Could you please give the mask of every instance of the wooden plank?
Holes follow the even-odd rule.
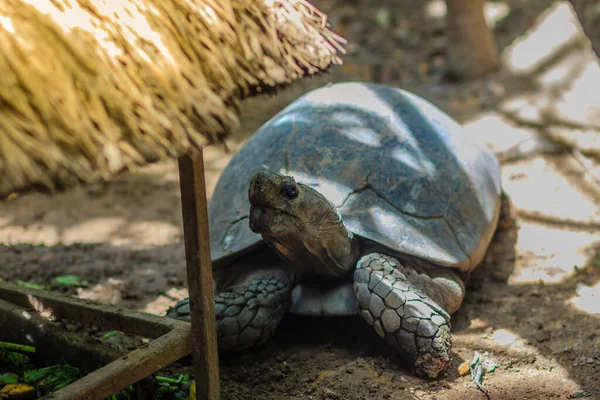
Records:
[[[124,355],[123,351],[117,350],[105,344],[94,341],[78,332],[69,332],[58,324],[41,317],[37,313],[13,303],[0,299],[0,326],[10,328],[0,330],[0,340],[34,346],[44,358],[63,360],[72,365],[89,367],[97,365],[105,365]]]
[[[210,251],[207,204],[203,157],[201,151],[184,156],[179,159],[179,167],[184,234],[191,314],[190,318],[192,327],[193,355],[197,396],[198,400],[220,400],[219,369],[217,347],[217,340],[214,309],[214,300],[212,270]]]
[[[0,298],[25,308],[33,310],[38,314],[50,319],[66,319],[76,321],[84,324],[95,325],[107,330],[117,330],[127,333],[155,339],[169,332],[173,329],[185,323],[185,322],[107,304],[103,304],[54,292],[21,287],[7,282],[0,282]]]
[[[104,399],[133,383],[137,382],[158,370],[176,361],[189,353],[192,339],[190,329],[179,327],[152,341],[146,346],[135,350],[69,385],[43,398],[47,400],[69,400],[80,399],[99,400]]]
[[[101,304],[52,292],[18,287],[8,283],[0,282],[0,297],[9,301],[0,300],[0,327],[8,326],[15,327],[14,332],[4,330],[2,335],[16,341],[11,335],[30,338],[42,352],[58,353],[77,366],[76,358],[87,357],[91,364],[111,362],[58,391],[48,395],[44,399],[72,400],[77,399],[103,399],[136,382],[165,366],[189,354],[192,350],[191,326],[184,322],[132,310],[122,309],[116,306]],[[57,329],[48,321],[54,318],[63,318],[99,326],[108,329],[117,329],[127,333],[157,338],[148,344],[113,361],[113,353],[102,351],[101,346],[88,342],[83,338],[71,333]]]

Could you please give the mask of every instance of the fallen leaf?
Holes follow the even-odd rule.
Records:
[[[470,362],[466,361],[462,363],[461,363],[458,368],[458,375],[461,376],[467,375],[470,371]]]
[[[35,396],[35,391],[34,387],[26,384],[9,384],[0,389],[0,397],[12,400],[20,400],[33,399]]]
[[[83,287],[88,285],[88,281],[86,280],[80,280],[80,279],[77,275],[71,274],[67,274],[69,275],[64,275],[56,277],[55,280],[59,285],[75,287]]]

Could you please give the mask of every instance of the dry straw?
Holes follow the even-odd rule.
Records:
[[[192,148],[222,142],[229,131],[237,125],[241,99],[260,91],[290,82],[304,75],[316,73],[341,62],[338,56],[343,40],[328,29],[325,16],[302,0],[0,0],[0,196],[34,187],[52,191],[108,177],[117,172],[168,157],[178,157]]]

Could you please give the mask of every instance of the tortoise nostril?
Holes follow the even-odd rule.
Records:
[[[265,180],[265,176],[266,174],[260,172],[255,174],[252,178],[250,183],[248,193],[249,199],[252,203],[252,199],[259,193],[263,192],[263,188]]]
[[[258,189],[258,188],[262,187],[264,183],[267,179],[267,173],[263,172],[258,172],[253,175],[253,176],[251,180],[253,186]]]

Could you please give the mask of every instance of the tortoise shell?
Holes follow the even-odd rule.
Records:
[[[234,157],[224,171],[217,185],[209,206],[212,260],[216,269],[261,243],[263,238],[249,229],[248,185],[254,172],[265,170],[293,176],[296,180],[317,189],[336,207],[348,229],[356,235],[371,240],[391,252],[413,255],[438,264],[469,271],[481,261],[494,232],[498,217],[500,201],[500,169],[498,161],[492,153],[469,140],[458,123],[432,104],[417,96],[402,90],[375,84],[343,83],[326,86],[308,93],[291,104],[270,120],[253,135]]]

